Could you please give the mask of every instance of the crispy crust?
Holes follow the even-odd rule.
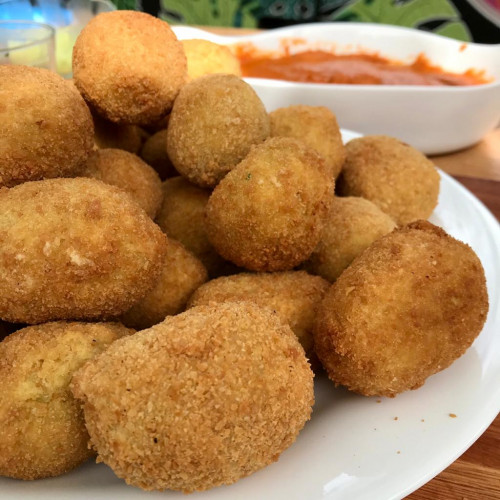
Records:
[[[277,460],[280,454],[294,442],[298,433],[310,417],[313,400],[313,375],[301,347],[292,331],[269,311],[249,303],[227,303],[209,307],[201,306],[167,319],[162,323],[129,338],[117,341],[99,357],[84,366],[73,378],[73,394],[82,401],[87,426],[93,444],[102,460],[129,484],[148,490],[172,489],[187,492],[203,490],[223,484],[230,484]]]
[[[84,168],[87,157],[92,150],[94,130],[91,115],[83,99],[74,87],[56,74],[44,69],[13,65],[0,65],[0,121],[1,125],[0,142],[0,187],[4,186],[11,187],[26,181],[57,177],[71,177],[76,175]]]
[[[69,385],[73,372],[94,356],[101,352],[113,341],[134,332],[117,323],[100,323],[96,324],[56,322],[24,328],[12,334],[0,343],[0,376],[2,383],[0,394],[0,475],[27,480],[56,476],[68,472],[88,459],[93,453],[88,447],[89,436],[85,428],[82,411],[69,390]]]
[[[210,241],[221,256],[239,266],[256,271],[271,271],[290,270],[308,258],[319,241],[333,197],[334,180],[328,173],[319,154],[296,139],[276,137],[268,140],[262,145],[254,147],[245,159],[222,180],[211,195],[206,210],[206,226]]]
[[[167,129],[164,129],[157,132],[147,139],[142,148],[139,155],[142,159],[157,171],[161,179],[164,180],[171,177],[177,176],[178,174],[168,156],[166,148],[167,134]]]
[[[37,323],[58,319],[106,319],[120,315],[146,294],[160,275],[166,249],[166,237],[141,208],[119,189],[93,179],[77,178],[73,179],[56,179],[26,183],[13,188],[0,190],[0,242],[0,318],[13,322]]]
[[[118,149],[100,149],[92,153],[87,162],[86,168],[82,175],[99,180],[107,184],[115,186],[126,192],[153,220],[162,204],[163,194],[161,181],[156,171],[137,156],[129,152]]]
[[[392,397],[401,392],[420,387],[430,375],[444,369],[464,353],[481,331],[488,312],[488,300],[484,271],[478,258],[469,246],[452,238],[441,229],[425,221],[416,221],[377,240],[346,269],[327,294],[322,304],[314,334],[316,352],[332,380],[364,395],[380,395]]]
[[[167,149],[168,155],[177,171],[191,182],[205,188],[214,186],[247,155],[252,145],[262,143],[269,135],[270,128],[268,115],[262,103],[250,85],[234,75],[215,74],[204,76],[192,81],[183,88],[175,102],[170,118],[167,136]]]
[[[167,23],[145,13],[132,11],[115,11],[97,15],[87,24],[78,37],[73,50],[73,70],[74,82],[86,100],[105,118],[115,123],[145,125],[158,121],[170,110],[177,95],[187,78],[187,62],[182,46]]]
[[[383,211],[392,217],[398,225],[403,225],[418,219],[427,219],[437,205],[438,199],[440,178],[435,166],[420,152],[408,145],[394,138],[386,136],[367,136],[354,139],[347,143],[346,150],[347,156],[338,185],[339,193],[346,196],[357,196],[365,198],[373,202]]]

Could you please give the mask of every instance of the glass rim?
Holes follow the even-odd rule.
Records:
[[[0,28],[5,25],[10,24],[20,26],[22,25],[31,26],[34,28],[42,28],[47,30],[48,34],[36,40],[31,41],[22,43],[18,46],[4,48],[0,47],[0,53],[10,52],[23,49],[47,42],[51,39],[55,39],[55,35],[56,31],[54,27],[48,24],[35,21],[27,20],[0,20]]]

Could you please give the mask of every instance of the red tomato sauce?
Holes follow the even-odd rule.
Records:
[[[471,69],[461,74],[450,73],[437,66],[431,64],[427,58],[422,54],[411,64],[406,64],[385,58],[378,55],[358,53],[345,55],[319,50],[310,50],[293,54],[287,49],[284,54],[259,53],[254,47],[242,46],[236,50],[240,62],[243,76],[283,80],[296,82],[315,83],[389,85],[464,86],[484,84],[490,81],[484,77],[483,72]]]

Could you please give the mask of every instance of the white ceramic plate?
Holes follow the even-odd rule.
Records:
[[[174,492],[148,493],[125,485],[106,465],[89,463],[65,476],[32,482],[25,482],[0,478],[0,498],[12,500],[145,500],[149,499],[236,500],[386,500],[402,498],[432,478],[452,462],[475,441],[494,419],[500,408],[500,316],[499,311],[500,243],[500,226],[491,214],[472,194],[446,174],[441,172],[441,192],[438,206],[431,219],[454,236],[470,244],[479,256],[484,266],[488,283],[490,310],[484,329],[469,351],[448,369],[430,378],[421,389],[399,395],[394,399],[362,397],[334,387],[323,375],[316,379],[316,402],[312,417],[294,445],[282,454],[278,462],[232,485],[189,496]],[[358,134],[344,132],[344,139],[349,140]]]
[[[220,36],[190,27],[174,27],[179,39],[202,38],[225,45],[248,42],[263,50],[278,50],[283,38],[303,39],[319,48],[331,49],[333,44],[339,53],[352,53],[361,49],[378,53],[389,58],[411,63],[421,52],[434,63],[451,72],[463,72],[470,68],[484,69],[495,81],[486,85],[453,87],[447,86],[433,87],[429,86],[322,84],[299,83],[257,78],[247,78],[269,111],[285,106],[300,104],[329,107],[336,115],[341,127],[359,131],[365,134],[384,134],[396,137],[410,144],[426,154],[440,154],[467,147],[477,142],[489,131],[496,127],[500,120],[500,45],[485,45],[461,42],[430,33],[408,28],[366,23],[315,23],[282,28],[239,37]],[[304,50],[300,45],[295,50]]]

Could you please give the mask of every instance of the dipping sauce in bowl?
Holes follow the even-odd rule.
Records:
[[[478,85],[490,82],[481,71],[470,69],[461,74],[448,72],[430,62],[422,53],[411,63],[407,64],[386,58],[376,54],[360,53],[339,54],[322,50],[308,50],[296,53],[291,53],[290,48],[285,45],[283,53],[260,52],[253,46],[237,46],[236,51],[241,64],[243,76],[248,77],[264,78],[309,83],[357,84],[374,85],[416,85],[439,86],[463,86]]]

